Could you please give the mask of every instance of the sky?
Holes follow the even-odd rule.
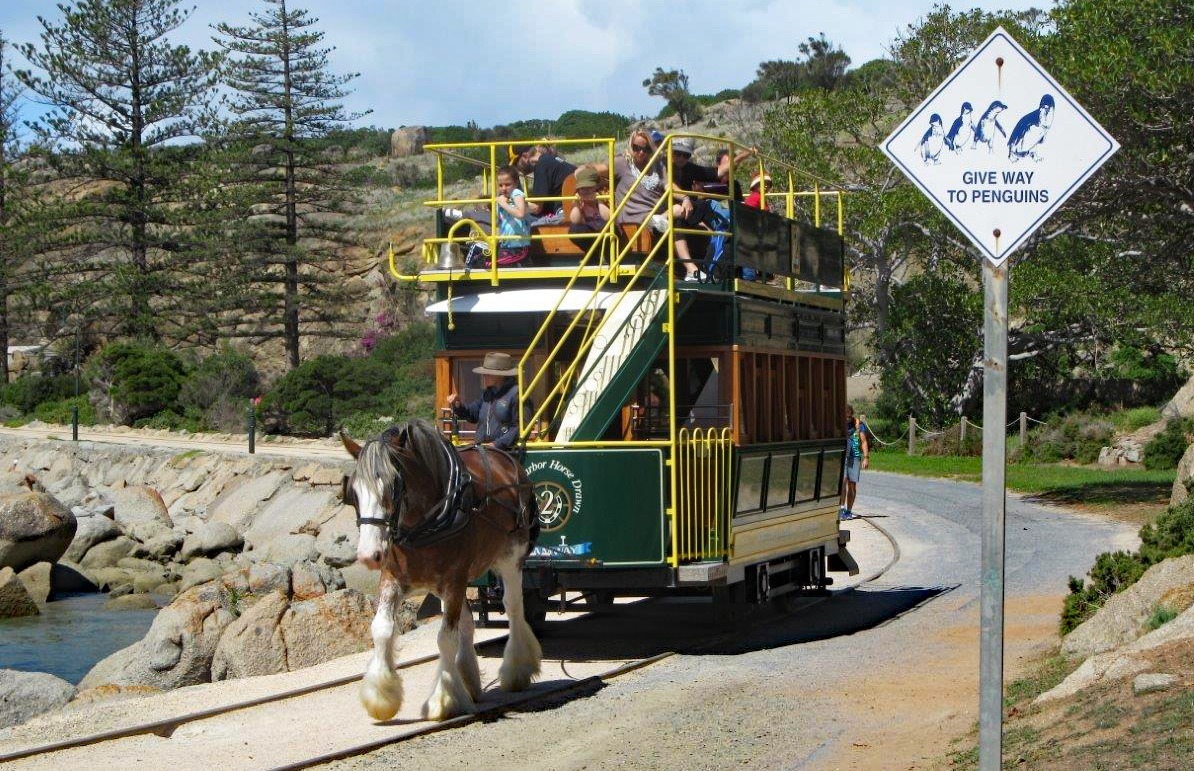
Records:
[[[847,52],[855,66],[884,55],[893,37],[932,9],[930,0],[577,0],[544,0],[540,2],[352,0],[299,0],[319,20],[334,72],[359,74],[344,105],[351,111],[373,110],[356,124],[382,126],[464,124],[471,119],[483,127],[530,118],[554,119],[570,108],[654,116],[664,104],[641,86],[657,66],[686,71],[692,92],[709,94],[749,84],[760,61],[798,58],[797,44],[822,32]],[[195,48],[211,48],[212,23],[248,24],[254,0],[183,0],[196,8],[174,38]],[[0,32],[13,43],[36,42],[40,33],[39,14],[54,22],[59,13],[51,0],[0,0]],[[1015,10],[1052,5],[1050,0],[972,0],[954,3],[955,9]],[[22,117],[35,117],[42,109],[29,104]]]

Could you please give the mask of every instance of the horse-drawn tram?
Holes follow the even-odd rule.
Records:
[[[437,405],[475,401],[482,394],[475,368],[496,354],[505,354],[517,379],[518,453],[534,486],[541,532],[522,575],[530,617],[544,613],[551,597],[565,593],[603,603],[618,595],[701,594],[721,601],[758,602],[792,591],[825,589],[827,568],[856,571],[837,516],[844,450],[845,338],[841,192],[821,189],[800,171],[723,138],[676,134],[660,139],[638,131],[627,141],[585,139],[511,145],[487,142],[429,145],[437,156],[436,237],[426,240],[417,268],[390,266],[397,279],[434,286],[438,349],[435,359]],[[510,234],[501,223],[503,205],[513,202],[510,168],[518,169],[531,211],[554,213],[526,232]],[[476,164],[484,190],[472,198],[449,197],[444,170],[459,163]],[[458,444],[471,444],[477,427],[445,408],[439,427]],[[696,146],[719,167],[683,174]],[[822,211],[835,212],[837,229],[821,227]],[[742,203],[739,190],[749,178],[752,196]]]

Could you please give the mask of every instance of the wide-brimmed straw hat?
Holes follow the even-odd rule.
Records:
[[[482,365],[473,369],[473,373],[503,376],[513,376],[517,374],[517,371],[515,363],[509,354],[501,352],[490,352],[485,355]]]
[[[763,173],[762,175],[756,174],[752,177],[749,187],[752,189],[758,186],[763,179],[770,186],[772,179],[769,174]]]

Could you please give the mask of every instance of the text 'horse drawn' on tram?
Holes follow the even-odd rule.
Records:
[[[673,134],[658,142],[643,131],[627,140],[589,139],[516,144],[481,142],[426,146],[438,156],[436,237],[426,240],[416,267],[389,264],[396,278],[434,287],[436,401],[444,409],[439,429],[457,445],[473,444],[478,417],[459,406],[479,401],[487,356],[504,355],[514,379],[506,419],[518,428],[514,448],[533,486],[539,521],[538,539],[525,562],[522,584],[529,618],[540,621],[555,594],[608,603],[614,596],[705,595],[720,601],[759,602],[788,592],[825,590],[828,569],[857,571],[837,522],[845,440],[845,279],[841,192],[822,190],[800,171],[723,138]],[[448,196],[445,169],[461,163],[476,165],[484,190],[468,198]],[[821,228],[822,203],[836,204],[837,229]],[[481,591],[484,622],[491,592]]]

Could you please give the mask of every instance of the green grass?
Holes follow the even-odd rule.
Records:
[[[1152,471],[1138,468],[1105,469],[1100,467],[1057,464],[1018,463],[1007,465],[1006,482],[1009,489],[1041,497],[1059,503],[1113,504],[1152,503],[1163,498],[1167,500],[1176,473],[1172,470]],[[947,478],[981,483],[982,458],[965,456],[910,456],[900,451],[872,452],[870,469],[917,476]]]
[[[1159,421],[1161,416],[1160,408],[1146,406],[1128,409],[1115,412],[1108,416],[1118,432],[1131,432]]]
[[[1178,613],[1171,609],[1165,606],[1157,605],[1146,622],[1146,626],[1150,631],[1155,630],[1177,617]]]

